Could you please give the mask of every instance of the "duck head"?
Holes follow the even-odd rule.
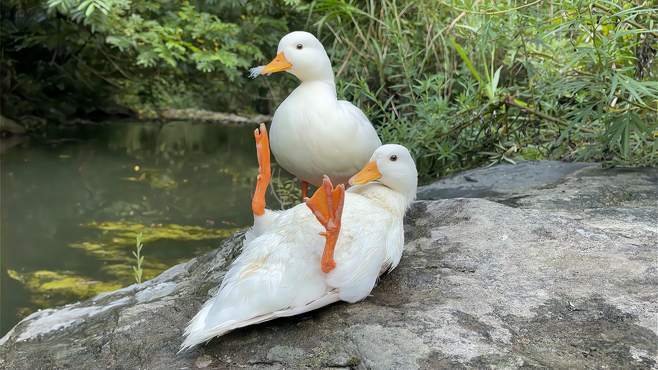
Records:
[[[409,205],[415,198],[417,189],[417,170],[413,159],[408,149],[403,146],[395,144],[387,144],[379,147],[373,154],[369,162],[365,165],[363,169],[353,176],[349,181],[349,185],[363,185],[376,181],[397,192],[404,195]]]
[[[259,75],[269,75],[273,73],[285,71],[294,75],[303,82],[310,81],[326,81],[334,83],[334,75],[329,58],[322,44],[315,36],[310,33],[302,31],[296,31],[288,34],[281,39],[278,46],[276,57],[267,65],[251,68],[250,74],[253,79]]]

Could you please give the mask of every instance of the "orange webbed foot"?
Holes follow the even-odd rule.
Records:
[[[333,256],[336,243],[340,232],[342,212],[343,208],[345,191],[345,187],[342,183],[334,188],[329,178],[324,175],[322,187],[318,188],[310,199],[306,197],[305,202],[316,218],[325,227],[325,232],[320,233],[326,238],[324,250],[321,262],[321,267],[323,272],[327,273],[334,269],[336,265]]]
[[[260,216],[264,214],[265,208],[265,197],[266,191],[271,179],[270,154],[269,140],[267,130],[265,124],[261,123],[259,128],[254,131],[254,135],[256,143],[259,172],[257,179],[256,188],[252,200],[252,210],[255,216]]]

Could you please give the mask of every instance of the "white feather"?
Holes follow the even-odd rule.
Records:
[[[266,66],[256,66],[258,67],[254,67],[249,70],[250,74],[250,76],[249,77],[253,79],[261,75],[262,71],[265,67]]]
[[[185,339],[180,349],[184,350],[240,327],[309,311],[340,300],[355,302],[367,297],[387,262],[398,259],[403,246],[389,243],[399,239],[390,235],[401,233],[403,214],[397,214],[391,211],[405,206],[397,204],[405,201],[399,194],[381,185],[364,190],[356,187],[346,191],[341,230],[335,251],[336,268],[326,275],[320,269],[320,262],[325,240],[319,233],[324,230],[304,203],[286,211],[267,213],[262,221],[257,218],[255,227],[248,235],[241,255],[235,260],[226,274],[217,294],[204,304],[200,311],[191,321],[185,331]],[[373,198],[369,198],[370,193],[377,195]]]
[[[349,102],[337,99],[335,79],[330,60],[321,42],[310,33],[296,31],[288,34],[280,40],[277,51],[290,65],[285,70],[298,78],[301,83],[276,109],[270,129],[270,142],[273,155],[282,167],[300,179],[319,186],[324,175],[329,176],[335,184],[344,183],[365,165],[372,153],[382,144],[369,120],[361,110]]]
[[[323,174],[328,175],[334,183],[344,183],[367,163],[372,154],[381,144],[376,132],[370,122],[360,110],[349,102],[337,100],[333,83],[314,81],[301,84],[279,106],[274,115],[270,131],[270,140],[272,152],[281,166],[297,177],[317,186],[321,184]]]
[[[199,324],[204,321],[208,311],[203,309],[208,305],[212,303],[212,301],[207,302],[199,313],[193,318],[185,332],[186,337],[178,353],[185,351],[198,344],[206,342],[215,337],[223,335],[235,329],[268,321],[278,318],[293,316],[314,310],[339,301],[338,293],[334,292],[330,292],[323,296],[302,306],[285,309],[266,314],[242,321],[236,321],[232,320],[213,328],[202,330],[197,330],[197,327],[193,327],[194,324]]]

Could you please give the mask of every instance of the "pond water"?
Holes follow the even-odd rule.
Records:
[[[1,157],[2,190],[0,304],[0,335],[4,334],[18,321],[35,310],[73,302],[134,283],[132,251],[138,234],[142,233],[145,279],[151,278],[167,268],[217,247],[223,239],[252,222],[250,200],[257,168],[252,127],[228,127],[191,122],[149,123],[122,122],[59,132],[42,139],[29,139],[11,148],[5,147]]]

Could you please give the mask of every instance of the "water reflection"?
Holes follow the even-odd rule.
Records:
[[[27,140],[7,150],[2,156],[1,295],[1,336],[21,318],[37,309],[84,299],[97,293],[132,283],[131,262],[135,235],[140,232],[144,234],[145,278],[152,277],[167,267],[216,247],[221,239],[252,221],[249,207],[253,181],[257,169],[251,127],[224,127],[198,123],[181,122],[177,123],[116,123],[54,134],[43,140]]]

